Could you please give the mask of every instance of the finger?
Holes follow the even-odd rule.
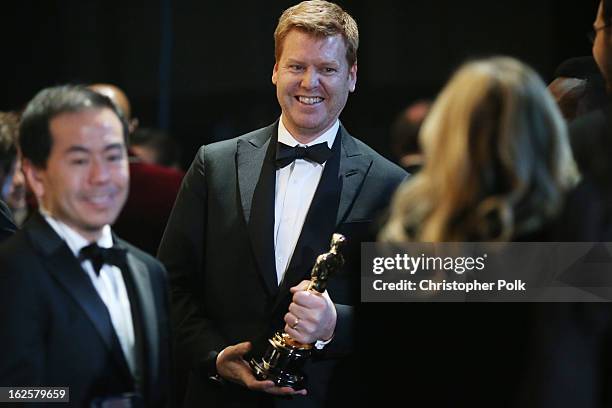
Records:
[[[274,388],[268,391],[266,392],[268,392],[275,395],[307,395],[307,393],[306,389],[296,390],[290,387],[274,387]]]
[[[256,380],[253,376],[249,379],[244,379],[246,380],[244,383],[247,387],[248,388],[255,391],[265,391],[271,388],[275,387],[275,383],[273,381],[269,380],[260,381]]]
[[[246,386],[255,379],[250,368],[245,364],[243,364],[243,360],[239,358],[227,359],[221,362],[217,361],[217,370],[220,376],[227,380]]]
[[[303,320],[291,312],[289,312],[285,314],[284,319],[285,322],[288,326],[293,327],[299,324]]]
[[[310,285],[310,281],[308,280],[304,280],[299,283],[299,284],[295,286],[290,288],[290,292],[293,293],[295,293],[299,291],[306,291],[309,285]]]
[[[295,292],[292,298],[292,302],[305,307],[312,308],[321,307],[325,307],[326,303],[327,303],[325,299],[321,294],[305,291]]]
[[[305,328],[298,327],[294,329],[293,327],[285,326],[284,330],[292,339],[301,343],[309,344],[317,340],[313,334],[312,328],[307,329]]]
[[[311,334],[316,328],[318,324],[317,315],[310,312],[306,315],[304,319],[299,318],[295,315],[290,312],[285,315],[284,320],[286,324],[284,329],[287,334],[298,332],[304,334]]]
[[[297,391],[290,387],[282,387],[274,386],[261,390],[270,394],[281,396],[298,395],[306,395],[307,393],[305,389],[299,390],[297,390]]]
[[[295,319],[291,320],[291,317],[300,319],[300,321],[307,320],[312,320],[312,315],[320,313],[318,310],[309,309],[305,307],[295,303],[291,303],[289,307],[289,312],[285,316],[289,315],[289,320],[284,320],[291,325]]]
[[[252,346],[250,342],[243,342],[237,344],[233,346],[228,347],[230,353],[234,356],[242,356],[250,351]]]
[[[273,381],[269,380],[259,381],[253,378],[246,383],[245,383],[249,389],[256,391],[260,391],[265,392],[276,395],[293,395],[297,393],[293,388],[289,387],[278,387]]]

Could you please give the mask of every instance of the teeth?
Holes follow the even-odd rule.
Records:
[[[101,204],[106,202],[109,200],[109,196],[105,196],[94,197],[90,197],[89,200],[90,201],[93,203],[97,204]]]
[[[307,97],[299,96],[298,99],[300,102],[308,105],[312,105],[320,102],[323,101],[323,98],[319,97]]]

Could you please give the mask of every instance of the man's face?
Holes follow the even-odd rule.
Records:
[[[593,27],[595,31],[595,37],[592,49],[593,56],[596,61],[599,68],[606,81],[608,89],[612,88],[612,39],[610,36],[610,28],[603,28],[606,24],[604,20],[603,9],[603,3],[600,2],[596,18]]]
[[[18,156],[15,162],[12,181],[5,197],[3,198],[8,206],[13,210],[21,209],[26,207],[26,185],[25,178],[22,171],[21,158]]]
[[[330,128],[339,116],[346,103],[349,93],[354,91],[356,82],[357,64],[349,67],[346,58],[346,45],[341,35],[319,38],[295,29],[289,32],[284,40],[281,54],[273,69],[272,81],[277,87],[277,97],[283,113],[283,124],[294,137],[303,142],[307,142],[317,137]]]
[[[126,149],[121,122],[111,110],[105,108],[88,110],[72,113],[62,113],[51,120],[49,126],[53,141],[46,168],[42,169],[31,167],[27,172],[28,178],[39,200],[50,214],[73,228],[87,239],[94,240],[98,238],[102,227],[115,221],[126,200],[128,192],[129,174]]]

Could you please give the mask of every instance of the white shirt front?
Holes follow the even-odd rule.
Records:
[[[131,372],[135,374],[135,338],[129,298],[121,271],[118,267],[106,264],[102,265],[99,276],[97,276],[89,259],[80,263],[84,271],[89,277],[98,294],[106,306],[114,329]],[[58,235],[64,240],[74,255],[78,259],[80,250],[91,243],[70,227],[49,215],[44,209],[40,209],[41,214]],[[113,246],[112,236],[110,226],[107,225],[103,227],[101,238],[96,242],[100,247],[109,248]]]
[[[324,169],[325,163],[321,164],[303,159],[296,159],[292,164],[276,170],[275,209],[275,218],[274,235],[277,282],[281,283],[294,251],[305,220]],[[278,141],[292,147],[297,145],[304,146],[309,146],[324,142],[331,148],[339,128],[339,123],[337,119],[332,127],[320,136],[306,145],[300,144],[288,131],[285,127],[281,116],[278,127]]]

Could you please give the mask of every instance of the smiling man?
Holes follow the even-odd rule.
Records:
[[[282,113],[278,121],[267,127],[236,138],[202,147],[185,178],[160,246],[159,257],[168,269],[171,282],[171,310],[173,318],[178,371],[177,382],[186,406],[324,406],[330,397],[330,384],[339,362],[351,349],[353,305],[356,301],[360,242],[371,238],[371,224],[378,212],[388,204],[392,193],[405,176],[405,172],[350,135],[338,119],[357,81],[358,28],[353,18],[337,5],[324,1],[306,1],[287,9],[280,18],[275,33],[275,62],[272,75]],[[307,365],[308,383],[302,390],[276,386],[272,381],[257,381],[247,362],[249,353],[257,354],[275,329],[284,329],[294,340],[315,345],[317,356]],[[333,232],[343,233],[350,243],[345,253],[347,260],[344,270],[331,277],[327,291],[321,295],[303,291],[317,255],[328,251]],[[338,390],[335,384],[334,392],[352,392],[356,390]]]
[[[164,269],[158,261],[115,236],[110,229],[125,202],[128,192],[129,174],[125,141],[127,125],[120,113],[108,98],[82,87],[63,86],[43,90],[29,103],[22,117],[20,136],[24,173],[39,203],[39,213],[32,216],[20,231],[0,246],[0,327],[6,335],[0,337],[0,347],[6,355],[0,362],[0,383],[4,386],[39,386],[70,387],[70,401],[72,405],[98,407],[110,402],[157,407],[167,402],[169,344],[166,312],[167,290]]]

